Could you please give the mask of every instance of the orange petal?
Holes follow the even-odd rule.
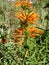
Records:
[[[38,34],[31,34],[30,37],[32,38],[40,35]]]

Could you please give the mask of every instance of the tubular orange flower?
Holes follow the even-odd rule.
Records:
[[[19,19],[23,21],[24,23],[26,21],[26,17],[23,11],[19,11],[21,12],[15,12],[14,16]]]
[[[22,29],[24,28],[18,28],[18,30],[15,30],[14,33],[21,34],[22,34],[24,30]]]
[[[22,37],[23,33],[23,29],[21,28],[17,28],[19,29],[14,31],[12,37],[13,35],[14,42],[18,42],[21,41],[17,38]]]
[[[39,34],[44,34],[44,31],[34,27],[32,28],[27,27],[26,29],[29,33],[31,38],[32,37],[35,37],[41,35]]]
[[[31,23],[34,23],[35,20],[39,20],[40,18],[39,14],[35,13],[36,12],[31,12],[28,17],[28,21]]]
[[[31,1],[27,1],[21,0],[23,1],[19,1],[14,3],[14,7],[21,6],[26,6],[32,8],[32,6],[30,2]]]
[[[38,29],[34,27],[32,28],[27,27],[26,30],[30,33],[32,34],[33,33],[37,31]]]
[[[22,20],[23,24],[24,22],[25,24],[26,20],[30,22],[29,23],[35,24],[39,24],[33,21],[37,20],[41,19],[40,18],[39,14],[38,14],[34,12],[31,12],[28,16],[28,11],[27,9],[26,14],[24,14],[24,11],[16,12],[14,15],[15,17],[21,20]]]
[[[13,34],[14,39],[15,37],[19,37],[22,36],[23,30],[22,28],[18,28],[18,30],[15,30]]]

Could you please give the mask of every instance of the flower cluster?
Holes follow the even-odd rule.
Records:
[[[28,9],[25,14],[24,11],[17,12],[16,11],[14,15],[17,19],[18,18],[23,22],[21,23],[25,23],[27,21],[30,23],[34,24],[35,22],[33,21],[41,19],[40,18],[40,17],[37,13],[33,12],[32,11],[29,15],[28,11]]]
[[[39,29],[35,27],[31,26],[31,24],[34,25],[32,24],[36,25],[40,24],[36,22],[35,21],[40,19],[40,15],[37,13],[33,11],[29,12],[29,10],[27,9],[24,8],[26,7],[22,8],[22,11],[19,11],[14,13],[14,17],[15,17],[21,20],[22,25],[20,26],[22,27],[17,29],[19,30],[15,30],[17,31],[12,35],[14,36],[14,40],[18,38],[16,37],[18,36],[22,37],[22,33],[25,31],[29,32],[29,37],[33,37],[32,38],[40,35],[44,33],[44,30]],[[14,3],[14,7],[16,7],[19,6],[17,7],[21,6],[32,7],[32,6],[29,0],[28,1],[22,0],[23,1],[16,2]],[[25,25],[27,22],[28,25],[27,26]],[[24,24],[25,27],[23,27]],[[22,29],[23,29],[23,30],[22,31]],[[24,35],[24,34],[23,33],[23,35]],[[17,40],[17,41],[18,41],[19,40]]]
[[[32,6],[30,2],[30,0],[26,1],[24,0],[22,0],[14,3],[14,7],[22,6],[26,6],[32,8]]]

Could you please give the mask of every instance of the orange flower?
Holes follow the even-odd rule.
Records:
[[[24,31],[23,28],[19,28],[16,30],[14,30],[14,34],[15,33],[18,35],[22,35],[23,31]]]
[[[33,24],[39,24],[33,21],[37,20],[41,19],[40,18],[39,14],[38,14],[34,12],[31,12],[28,16],[28,11],[27,9],[26,14],[24,14],[24,11],[16,12],[14,15],[15,17],[19,19],[24,23],[26,22],[26,20]]]
[[[28,21],[31,23],[36,23],[33,21],[37,20],[41,19],[40,18],[39,14],[35,13],[36,12],[31,12],[28,17]]]
[[[20,40],[18,38],[22,37],[23,33],[23,29],[22,28],[18,28],[18,30],[14,30],[13,35],[12,34],[14,41],[14,42],[18,42]]]
[[[30,37],[35,37],[41,35],[39,34],[44,34],[44,31],[34,27],[32,28],[27,27],[26,29],[29,33]]]
[[[19,1],[14,3],[14,7],[21,6],[26,6],[32,8],[32,6],[30,2],[31,1],[27,1],[21,0],[23,1]]]
[[[20,11],[22,12],[15,12],[14,16],[19,19],[22,20],[23,24],[26,20],[26,17],[24,13],[24,11]]]

